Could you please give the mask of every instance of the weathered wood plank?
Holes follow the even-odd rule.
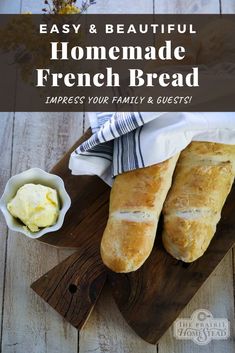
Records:
[[[0,5],[0,13],[3,14],[16,14],[20,12],[21,2],[20,0],[9,1],[7,0],[1,0]]]
[[[139,338],[130,328],[123,318],[115,304],[112,294],[109,287],[104,288],[100,298],[95,308],[85,326],[80,339],[80,352],[85,353],[95,352],[99,353],[101,352],[124,353],[129,352],[136,353],[140,352],[141,353],[156,352],[156,347],[147,343]]]
[[[34,296],[29,287],[33,280],[69,255],[72,251],[60,251],[43,246],[36,243],[28,243],[27,239],[20,238],[16,240],[14,233],[9,240],[9,255],[8,260],[6,294],[7,295],[10,285],[10,295],[5,302],[4,310],[3,349],[4,352],[28,352],[32,351],[39,352],[65,352],[72,351],[76,352],[78,348],[78,335],[77,331],[73,329],[49,308],[40,302],[38,297],[34,302]],[[37,160],[35,164],[49,170],[53,165],[83,132],[83,114],[75,114],[71,117],[69,114],[57,116],[57,114],[52,115],[42,114],[38,117],[34,114],[34,122],[30,129],[26,126],[31,119],[30,114],[26,118],[20,114],[16,119],[23,119],[24,123],[19,125],[17,121],[15,134],[16,138],[15,144],[20,143],[19,135],[26,130],[28,136],[32,136],[32,139],[26,138],[21,146],[21,153],[28,149],[27,162],[22,158],[24,162],[19,164],[19,168],[25,169],[32,166],[31,163],[34,158],[33,154],[37,148]],[[45,1],[41,0],[36,2],[32,0],[15,1],[10,3],[4,0],[1,4],[0,12],[5,13],[13,13],[24,12],[41,13]],[[14,157],[13,173],[21,170],[16,167],[18,160],[19,145]],[[19,262],[15,263],[13,260],[12,254],[17,251]],[[20,280],[22,268],[24,261],[28,270],[23,269],[24,280]],[[32,267],[30,263],[34,257],[37,260]],[[44,141],[41,146],[40,138],[44,134]],[[27,303],[30,303],[30,312],[26,310]],[[14,324],[12,317],[18,318]],[[58,133],[55,140],[52,135]],[[4,254],[0,257],[4,260]],[[37,257],[38,251],[41,256]],[[49,259],[44,262],[44,258]],[[0,266],[3,270],[5,266]]]
[[[97,3],[89,8],[89,13],[95,13],[106,14],[111,13],[115,14],[138,13],[140,14],[145,13],[153,13],[153,0],[133,0],[129,1],[123,0],[115,1],[117,0],[103,0],[101,1],[97,1]]]
[[[219,13],[220,5],[219,0],[186,0],[188,1],[182,0],[154,0],[154,7],[155,13],[164,13],[162,14],[170,13],[174,14],[193,13]]]
[[[235,2],[232,0],[221,0],[221,13],[224,14],[235,14]],[[235,295],[235,247],[232,251],[233,273],[233,298]],[[235,347],[234,348],[235,350]]]
[[[2,194],[6,183],[10,176],[11,167],[12,149],[12,138],[14,113],[0,113],[0,158],[1,162],[0,175],[0,194]],[[0,318],[0,328],[1,332],[0,337],[0,341],[1,343],[2,327],[2,316],[4,308],[4,297],[5,279],[6,263],[7,241],[8,230],[6,225],[2,214],[0,214],[0,303],[1,307]]]
[[[31,283],[72,252],[66,251],[61,251],[25,237],[17,233],[9,232],[6,274],[5,295],[3,323],[2,349],[4,353],[10,353],[14,352],[21,353],[43,353],[47,352],[54,353],[76,352],[78,339],[77,331],[63,321],[61,317],[40,300],[30,288]],[[82,132],[82,119],[78,114],[38,113],[17,113],[14,132],[12,173],[15,174],[31,167],[40,167],[48,171],[53,165],[73,143]]]
[[[90,126],[90,124],[89,119],[87,114],[85,112],[84,119],[84,131],[86,131]]]
[[[44,0],[36,0],[38,1],[32,0],[22,0],[22,12],[32,12],[34,14],[38,14],[42,13],[42,9],[46,7],[47,7],[44,2]],[[79,6],[82,2],[82,0],[79,0],[75,3]]]
[[[190,317],[193,311],[197,309],[204,308],[210,310],[215,317],[222,317],[230,319],[232,328],[234,325],[234,307],[233,284],[232,261],[232,256],[230,252],[205,284],[199,291],[179,317]],[[186,2],[183,0],[155,0],[155,13],[220,13],[220,4],[219,0],[190,0]],[[161,353],[168,351],[178,353],[190,352],[193,353],[199,352],[200,348],[197,345],[190,341],[177,341],[173,336],[173,327],[171,327],[160,341],[158,347],[158,352]],[[203,352],[234,352],[234,344],[232,339],[225,341],[214,341],[203,348]],[[226,8],[226,13],[230,9],[222,3],[222,7]]]
[[[233,0],[221,0],[221,13],[224,14],[235,14],[235,1]]]
[[[2,194],[6,183],[10,176],[11,170],[12,146],[13,123],[14,119],[14,113],[0,113],[0,158],[1,162],[0,175],[0,194]],[[0,270],[0,303],[1,307],[0,318],[1,322],[0,327],[0,344],[1,346],[2,330],[2,319],[4,308],[4,299],[5,277],[6,266],[7,246],[7,242],[8,230],[6,225],[2,214],[0,214]],[[20,0],[15,0],[14,2],[10,2],[6,0],[2,0],[0,4],[0,14],[13,13],[20,13]]]
[[[94,352],[101,353],[107,352],[118,353],[129,353],[133,352],[138,353],[152,353],[156,352],[156,347],[146,343],[137,336],[128,326],[119,312],[109,290],[101,293],[101,296],[96,306],[84,328],[80,333],[79,346],[79,352],[82,353]],[[102,1],[97,1],[97,3],[89,8],[88,13],[153,13],[153,0],[132,0],[127,2],[123,0],[118,1],[114,0],[104,0]],[[85,124],[86,128],[89,124],[88,119],[86,115]]]
[[[232,273],[231,268],[232,256],[231,251],[224,259],[207,281],[194,297],[181,314],[179,318],[189,318],[194,311],[200,309],[206,309],[210,311],[215,318],[227,318],[231,324],[231,330],[233,330],[234,324],[233,286]],[[201,347],[190,341],[182,341],[178,340],[173,337],[173,325],[171,327],[162,338],[159,343],[158,348],[159,353],[171,352],[178,353],[198,353]],[[203,347],[203,353],[217,352],[224,353],[230,353],[234,352],[234,343],[232,337],[229,340],[213,341],[209,344]]]
[[[21,8],[21,12],[32,12],[33,14],[37,14],[42,13],[42,8],[44,8],[45,7],[44,0],[36,0],[38,1],[32,0],[22,0]]]

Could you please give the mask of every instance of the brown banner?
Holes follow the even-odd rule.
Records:
[[[0,63],[1,85],[0,111],[162,111],[235,111],[235,15],[229,15],[98,15],[89,15],[0,15]]]

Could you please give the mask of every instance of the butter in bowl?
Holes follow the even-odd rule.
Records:
[[[71,201],[69,196],[65,189],[63,180],[59,176],[48,173],[38,168],[33,168],[11,177],[6,185],[3,195],[0,200],[0,208],[4,216],[8,226],[11,230],[19,232],[31,238],[38,238],[47,233],[56,231],[62,227],[65,215],[70,207]]]

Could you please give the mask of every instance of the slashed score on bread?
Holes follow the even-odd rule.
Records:
[[[185,262],[191,262],[203,255],[215,233],[217,224],[220,219],[222,209],[233,183],[235,174],[235,146],[208,142],[193,142],[181,153],[178,161],[178,155],[165,162],[149,167],[125,173],[116,177],[111,193],[109,219],[101,243],[101,255],[104,262],[109,268],[116,272],[129,272],[134,271],[140,267],[148,257],[153,247],[159,218],[163,206],[164,219],[163,236],[163,243],[166,249],[172,256]],[[172,176],[175,168],[175,171],[172,184]]]
[[[163,211],[164,215],[163,238],[163,243],[166,249],[172,256],[185,262],[192,262],[201,257],[208,247],[215,233],[217,225],[221,217],[221,212],[224,204],[233,184],[235,173],[235,146],[208,142],[192,142],[180,155],[174,175],[173,183],[166,200]]]
[[[129,272],[137,270],[144,262],[148,257],[152,249],[154,243],[159,217],[167,194],[170,188],[172,181],[172,177],[178,157],[178,154],[168,160],[152,166],[124,173],[116,177],[111,191],[109,217],[108,222],[101,241],[101,256],[105,265],[115,272]]]

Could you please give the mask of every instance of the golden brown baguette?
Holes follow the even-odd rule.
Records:
[[[166,249],[172,256],[185,262],[191,262],[203,255],[215,233],[217,224],[220,220],[222,208],[229,193],[234,180],[235,170],[235,146],[204,142],[192,142],[181,154],[174,175],[173,184],[165,202],[163,211],[164,217],[163,243]]]
[[[151,252],[154,242],[159,217],[168,191],[171,185],[172,177],[178,157],[178,155],[166,161],[149,167],[124,173],[116,177],[112,189],[110,199],[110,207],[108,223],[104,232],[101,244],[101,254],[104,264],[115,272],[129,272],[137,270],[144,262]]]

